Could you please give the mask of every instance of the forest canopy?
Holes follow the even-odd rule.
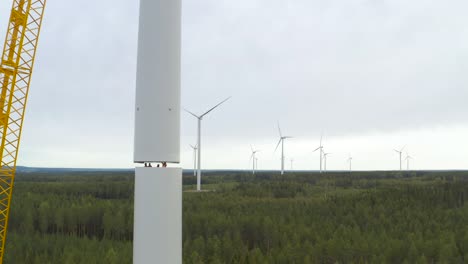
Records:
[[[468,261],[468,206],[464,203],[468,190],[468,172],[422,172],[400,173],[395,172],[311,173],[289,173],[283,176],[270,172],[261,172],[254,176],[244,172],[212,172],[203,177],[203,186],[208,192],[193,192],[195,179],[191,174],[184,175],[183,216],[183,263],[436,263],[460,263]],[[133,176],[131,172],[22,173],[16,179],[8,232],[5,263],[132,263],[133,209]]]

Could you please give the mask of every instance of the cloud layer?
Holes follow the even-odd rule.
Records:
[[[317,139],[322,131],[343,143],[343,149],[353,139],[368,135],[383,138],[406,131],[418,131],[428,134],[436,127],[465,127],[468,110],[467,99],[468,41],[466,11],[468,7],[467,1],[419,1],[353,0],[349,1],[217,0],[196,1],[183,0],[182,58],[182,101],[184,106],[196,112],[201,112],[231,94],[233,99],[209,115],[204,122],[204,135],[207,139],[206,152],[231,142],[248,153],[249,144],[272,141],[273,149],[277,132],[276,124],[279,120],[285,133],[297,136],[296,142],[303,146]],[[118,167],[132,166],[133,113],[138,13],[138,2],[121,0],[79,1],[62,0],[48,2],[28,106],[21,156],[21,163],[37,165],[37,159],[45,166]],[[191,116],[184,115],[182,119],[182,146],[194,142],[195,122]],[[236,156],[237,163],[229,162],[233,158],[207,159],[207,167],[242,167],[241,156]],[[0,3],[0,17],[6,18],[11,3]],[[373,146],[366,143],[360,145],[363,155],[371,155]],[[191,154],[183,150],[184,164],[190,164]],[[3,19],[0,36],[4,35],[7,20]],[[362,165],[362,169],[374,167],[370,162]],[[468,167],[462,163],[455,167]],[[441,165],[451,162],[442,160]]]

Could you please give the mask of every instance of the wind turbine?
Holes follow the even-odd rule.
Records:
[[[323,152],[324,165],[324,169],[325,173],[327,170],[327,156],[332,153],[327,153]]]
[[[352,159],[353,159],[350,154],[349,157],[347,161],[348,161],[349,165],[349,170],[351,174],[352,168]]]
[[[255,167],[257,171],[258,169],[258,158],[255,158]]]
[[[276,147],[275,150],[275,152],[281,143],[281,175],[285,174],[284,173],[284,158],[285,160],[284,153],[284,140],[289,138],[293,138],[290,136],[283,136],[281,131],[279,123],[278,122],[278,127],[280,138]]]
[[[291,165],[291,170],[293,170],[293,165],[294,159],[290,159]]]
[[[400,172],[402,169],[402,155],[403,149],[407,146],[403,146],[400,150],[395,149],[393,150],[399,154],[400,168]]]
[[[252,153],[250,159],[251,161],[252,159],[252,174],[255,174],[256,166],[256,162],[257,158],[256,157],[256,153],[257,153],[261,150],[254,150],[254,149],[251,144],[251,149]]]
[[[197,158],[198,156],[197,163],[197,191],[201,191],[201,122],[204,116],[205,116],[219,106],[231,98],[232,97],[228,97],[204,113],[200,115],[197,115],[193,113],[186,109],[183,109],[187,112],[197,118],[198,122],[198,132],[197,136],[198,140],[197,144],[198,152]]]
[[[322,143],[323,135],[321,135],[320,142],[320,143],[319,147],[314,150],[313,152],[318,151],[316,150],[321,150],[319,151],[320,157],[320,173],[322,173],[322,163],[323,147]]]
[[[407,155],[405,159],[407,162],[407,171],[409,171],[409,165],[410,159],[413,159],[413,157],[411,157],[408,153],[407,151],[406,154]]]
[[[197,153],[197,149],[198,149],[197,145],[194,146],[192,145],[189,146],[193,149],[193,158],[194,162],[193,173],[195,177],[196,175],[196,169]]]

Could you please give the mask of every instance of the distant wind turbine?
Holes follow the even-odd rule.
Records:
[[[198,149],[198,153],[197,158],[198,156],[197,163],[197,191],[201,191],[201,122],[204,116],[205,116],[219,106],[231,98],[232,97],[228,97],[204,113],[200,115],[197,115],[193,113],[186,109],[184,109],[184,110],[198,119],[198,132],[197,136],[198,140],[197,145]]]
[[[293,165],[294,159],[290,159],[291,165],[291,170],[293,170]]]
[[[258,158],[255,158],[255,169],[258,170]]]
[[[193,173],[195,177],[196,175],[196,169],[197,153],[197,146],[190,145],[190,146],[193,150],[193,158],[194,162]]]
[[[407,151],[406,155],[407,155],[405,159],[407,163],[407,171],[409,171],[410,158],[411,159],[413,159],[413,157],[411,157],[408,153]]]
[[[284,140],[289,138],[293,138],[290,136],[283,136],[281,130],[279,123],[278,122],[278,127],[280,138],[277,145],[275,149],[275,153],[281,143],[281,175],[285,174],[284,173],[284,159],[285,161],[284,152]]]
[[[349,165],[349,171],[352,172],[352,159],[353,159],[350,154],[349,157],[347,161],[348,161]]]
[[[330,153],[325,153],[324,151],[323,155],[324,163],[324,170],[326,173],[327,169],[327,159],[328,155],[332,154]]]
[[[319,157],[320,163],[320,173],[322,173],[322,167],[323,151],[323,147],[322,143],[323,135],[321,135],[320,142],[319,148],[318,146],[313,152],[318,151],[316,150],[321,150],[319,151],[320,159]]]
[[[256,153],[257,153],[261,150],[254,150],[254,149],[251,144],[251,149],[252,153],[250,159],[251,161],[252,159],[252,174],[255,174],[256,166],[256,162],[257,158],[256,157]]]
[[[403,146],[400,150],[395,149],[393,150],[399,154],[400,168],[400,172],[402,169],[402,155],[403,149],[407,146]]]

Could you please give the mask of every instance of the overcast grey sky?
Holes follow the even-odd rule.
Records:
[[[355,169],[397,169],[399,159],[392,149],[405,145],[413,157],[412,167],[418,169],[468,169],[468,105],[465,100],[468,96],[468,33],[466,12],[468,5],[466,1],[340,0],[236,0],[183,0],[182,59],[182,102],[184,107],[200,113],[227,96],[234,96],[231,100],[205,118],[203,129],[203,167],[208,168],[245,168],[249,167],[250,143],[263,151],[258,156],[260,169],[279,169],[280,153],[274,151],[278,136],[276,122],[280,122],[284,133],[297,137],[286,143],[286,156],[295,159],[295,169],[318,169],[318,154],[312,152],[317,146],[320,134],[324,132],[326,152],[332,152],[328,164],[329,169],[345,169],[348,152],[353,156]],[[109,0],[91,1],[49,0],[45,16],[30,94],[20,154],[19,164],[30,166],[75,167],[132,167],[133,119],[138,12],[138,1]],[[188,144],[195,144],[196,122],[190,115],[182,115],[182,167],[192,168],[192,153]],[[10,1],[1,1],[0,6],[0,37],[4,37]]]

